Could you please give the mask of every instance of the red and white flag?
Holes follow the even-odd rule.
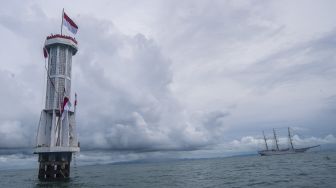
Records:
[[[62,116],[62,121],[64,119],[65,115],[67,112],[65,114],[64,111],[69,111],[71,107],[71,104],[68,97],[67,98],[65,95],[64,100],[62,104],[61,112]]]
[[[63,25],[70,31],[74,34],[76,34],[78,29],[78,27],[72,19],[68,17],[68,16],[64,11],[63,14]]]

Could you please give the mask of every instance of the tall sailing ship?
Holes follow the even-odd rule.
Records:
[[[273,138],[275,143],[275,147],[274,149],[270,149],[268,146],[267,140],[263,130],[263,136],[265,143],[266,150],[262,150],[257,152],[262,156],[280,155],[289,154],[303,153],[312,148],[318,147],[321,145],[309,146],[311,147],[298,148],[294,148],[293,144],[292,137],[289,126],[288,128],[288,139],[290,147],[285,149],[280,149],[279,146],[277,136],[274,128],[273,130],[273,134],[274,138]]]

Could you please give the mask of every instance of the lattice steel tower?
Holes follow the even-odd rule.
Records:
[[[34,153],[39,155],[39,169],[38,178],[42,180],[59,179],[70,178],[70,164],[72,157],[72,153],[80,151],[78,139],[77,137],[75,116],[76,114],[76,106],[75,104],[73,110],[65,110],[64,106],[66,102],[65,98],[70,100],[71,88],[71,80],[72,56],[76,54],[77,50],[77,41],[72,37],[61,35],[51,35],[46,38],[45,45],[45,51],[48,55],[47,84],[46,94],[45,109],[42,110],[37,135],[37,144]]]

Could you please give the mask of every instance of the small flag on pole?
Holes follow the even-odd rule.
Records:
[[[70,110],[71,104],[68,98],[69,97],[64,97],[64,100],[62,104],[61,112],[68,111]]]
[[[76,34],[78,29],[78,27],[72,19],[68,17],[68,16],[64,11],[63,13],[63,26],[65,26],[68,30],[74,34]]]
[[[71,104],[68,97],[66,97],[65,95],[64,100],[62,104],[61,112],[62,120],[63,120],[65,116],[64,111],[69,111],[71,107]]]

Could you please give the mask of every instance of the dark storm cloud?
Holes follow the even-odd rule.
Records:
[[[314,40],[302,43],[268,56],[262,60],[246,68],[241,74],[241,76],[250,77],[254,75],[260,75],[254,81],[258,81],[254,85],[269,87],[283,83],[289,83],[304,79],[311,77],[318,77],[322,75],[325,78],[329,78],[333,79],[333,75],[336,71],[335,62],[335,56],[333,52],[336,50],[336,42],[334,38],[336,32],[333,31],[326,35]],[[253,81],[253,80],[244,79],[247,81]],[[287,66],[282,66],[284,64]]]

